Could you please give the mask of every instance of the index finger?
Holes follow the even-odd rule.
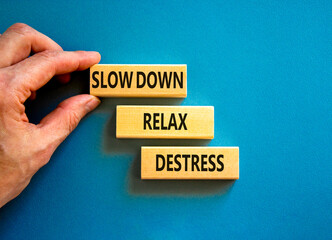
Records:
[[[0,68],[7,67],[21,61],[29,56],[31,52],[35,53],[47,50],[53,50],[58,51],[63,50],[58,44],[48,37],[27,25],[22,23],[16,23],[7,29],[0,37],[0,56],[1,54],[0,63]]]
[[[29,97],[30,91],[35,91],[44,85],[55,75],[70,73],[70,72],[84,70],[99,62],[100,60],[100,54],[97,52],[75,51],[76,52],[62,51],[43,51],[43,52],[36,54],[31,57],[24,60],[11,67],[15,73],[15,77],[13,80],[13,84],[19,91],[27,94],[22,101],[24,101]],[[28,89],[29,93],[26,93]]]

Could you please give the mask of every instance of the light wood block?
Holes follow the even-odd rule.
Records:
[[[141,147],[141,179],[239,179],[239,147]]]
[[[156,97],[179,98],[185,98],[187,95],[187,65],[132,65],[124,64],[126,65],[112,64],[98,64],[90,67],[90,94],[102,97]]]
[[[117,106],[116,117],[116,138],[154,138],[159,139],[163,138],[172,139],[213,139],[214,135],[214,108],[210,106],[200,106],[127,106]]]

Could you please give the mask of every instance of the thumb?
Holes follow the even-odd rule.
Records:
[[[54,146],[55,148],[59,146],[64,139],[74,130],[82,118],[88,113],[94,109],[99,105],[100,101],[97,97],[87,94],[83,94],[69,98],[60,103],[55,110],[42,119],[39,125],[44,140],[48,143]]]

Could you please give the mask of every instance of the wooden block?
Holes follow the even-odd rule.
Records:
[[[98,64],[90,67],[90,94],[102,97],[156,97],[179,98],[183,98],[187,96],[187,65],[133,65],[125,64],[127,65],[111,64]]]
[[[116,138],[155,138],[159,139],[163,138],[172,139],[213,139],[214,135],[214,108],[210,106],[206,107],[190,106],[117,106],[116,117]]]
[[[141,147],[141,179],[239,179],[239,147]]]

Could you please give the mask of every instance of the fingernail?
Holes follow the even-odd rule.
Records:
[[[99,59],[101,59],[101,54],[99,52],[95,51],[89,51],[87,52],[95,55],[98,56]]]
[[[100,54],[98,51],[85,51],[89,53]]]
[[[97,97],[93,96],[92,95],[91,100],[89,100],[86,104],[86,108],[87,106],[88,111],[91,111],[95,109],[100,103],[101,102]]]

